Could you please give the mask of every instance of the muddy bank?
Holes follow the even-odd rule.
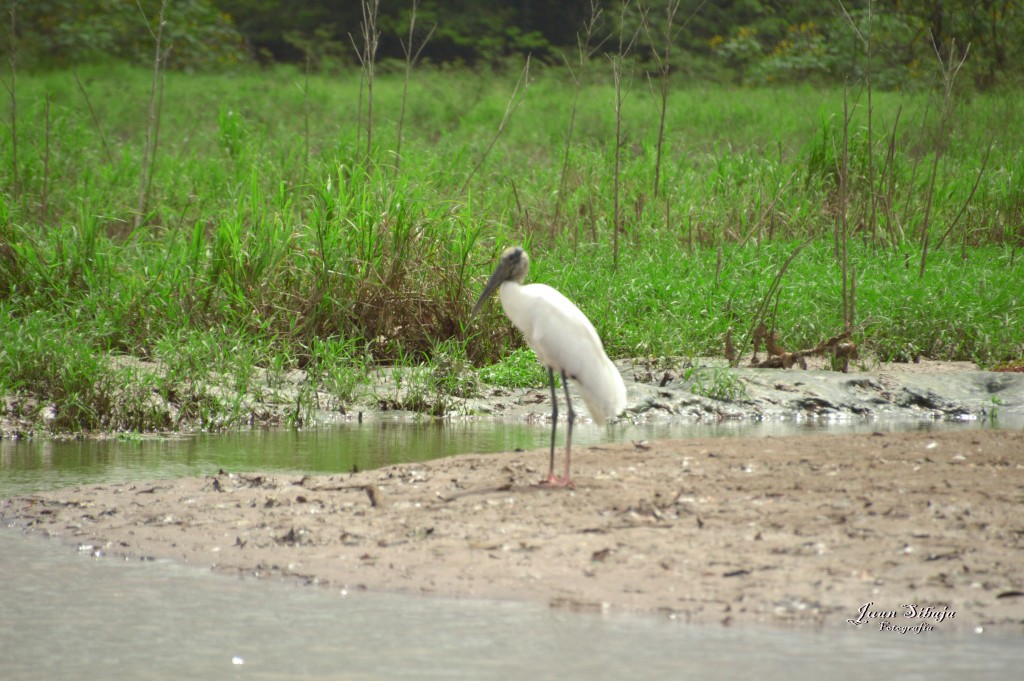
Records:
[[[632,369],[636,380],[630,403],[635,411],[650,419],[681,417],[695,419],[739,418],[744,419],[809,419],[902,418],[956,420],[985,420],[1000,416],[1018,419],[1024,417],[1024,374],[984,371],[967,362],[923,362],[915,364],[880,364],[868,371],[835,372],[812,364],[810,370],[733,369],[731,374],[739,384],[737,395],[727,401],[700,394],[714,389],[715,369],[703,369],[703,376],[662,370]],[[701,382],[694,394],[695,381]]]
[[[832,372],[821,358],[808,358],[808,370],[727,368],[724,360],[703,359],[695,364],[685,359],[663,358],[656,360],[620,360],[616,363],[627,385],[628,405],[623,417],[636,423],[711,422],[726,420],[777,420],[781,421],[875,419],[951,420],[988,422],[1002,418],[1003,426],[1024,426],[1024,373],[983,371],[970,362],[866,363],[851,367],[850,373]],[[147,422],[167,424],[164,432],[214,431],[243,426],[319,427],[342,421],[370,419],[382,414],[411,416],[482,417],[536,421],[548,418],[551,411],[548,387],[521,389],[497,387],[470,381],[472,398],[437,392],[432,370],[377,369],[348,402],[341,403],[329,393],[312,389],[305,373],[296,369],[277,379],[273,390],[251,388],[239,395],[222,385],[210,385],[200,390],[216,415],[198,418],[174,401],[154,392],[146,398],[144,407],[151,415]],[[9,397],[0,404],[0,437],[104,437],[110,433],[62,432],[55,428],[55,406]],[[161,372],[159,364],[119,357],[119,363],[129,365],[141,374]],[[271,382],[266,375],[256,383]]]
[[[218,476],[146,483],[100,484],[0,501],[3,523],[98,554],[179,560],[230,574],[296,579],[325,586],[454,596],[541,600],[561,609],[663,612],[687,621],[733,623],[753,621],[846,627],[866,602],[885,612],[913,604],[946,614],[899,623],[934,627],[1021,626],[1024,609],[1024,432],[981,429],[973,431],[674,441],[581,448],[575,458],[575,491],[534,487],[546,464],[546,451],[463,456],[354,474],[310,477],[223,473]]]

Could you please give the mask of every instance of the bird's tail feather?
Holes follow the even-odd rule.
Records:
[[[599,425],[604,425],[607,418],[618,416],[626,406],[626,389],[620,373],[611,361],[606,359],[608,369],[594,379],[589,380],[585,383],[577,380],[576,387],[595,423]]]

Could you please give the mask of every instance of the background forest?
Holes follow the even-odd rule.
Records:
[[[965,79],[981,89],[1019,80],[1024,72],[1024,10],[1018,0],[792,0],[658,0],[639,2],[602,2],[604,17],[638,23],[643,12],[654,35],[664,35],[668,7],[674,7],[674,69],[691,78],[761,84],[861,76],[867,64],[863,38],[870,38],[877,87],[908,87],[930,76],[935,51],[946,52],[954,39],[959,46],[970,45],[971,55]],[[174,0],[166,4],[167,40],[175,46],[168,56],[169,69],[215,68],[255,59],[261,63],[313,61],[318,69],[357,63],[353,43],[363,16],[359,0]],[[561,64],[565,53],[576,49],[577,35],[592,13],[592,0],[489,0],[421,0],[416,11],[421,38],[433,31],[420,56],[428,63],[496,66],[532,53],[535,63]],[[112,59],[145,60],[151,39],[143,14],[155,18],[162,0],[23,0],[18,3],[15,29],[19,58],[26,66],[58,67]],[[412,2],[380,2],[378,58],[402,60]],[[597,53],[615,50],[619,28],[612,19],[597,23],[592,43]],[[652,45],[637,45],[639,59],[651,62]],[[851,22],[859,27],[862,37],[850,30]],[[11,30],[5,36],[10,51]]]

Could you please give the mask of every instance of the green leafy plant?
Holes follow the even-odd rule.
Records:
[[[735,402],[747,399],[746,385],[742,379],[737,376],[733,370],[721,367],[691,367],[684,372],[684,379],[691,381],[691,392],[696,395],[722,401]]]
[[[536,356],[533,351],[526,348],[519,348],[505,355],[500,362],[482,367],[479,372],[479,379],[486,384],[509,388],[542,388],[549,384],[547,370],[537,362]],[[556,376],[556,380],[560,385],[560,381]]]

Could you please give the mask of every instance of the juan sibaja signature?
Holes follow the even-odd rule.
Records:
[[[903,634],[910,633],[918,634],[928,631],[932,631],[934,627],[931,622],[939,623],[955,617],[956,613],[947,606],[940,608],[930,606],[920,607],[916,604],[907,604],[901,605],[902,611],[894,610],[872,610],[874,602],[868,602],[860,608],[856,618],[847,620],[848,623],[858,626],[877,623],[880,631],[889,631]],[[905,622],[909,620],[917,620],[917,624],[906,623],[902,624],[896,622],[901,619]]]

